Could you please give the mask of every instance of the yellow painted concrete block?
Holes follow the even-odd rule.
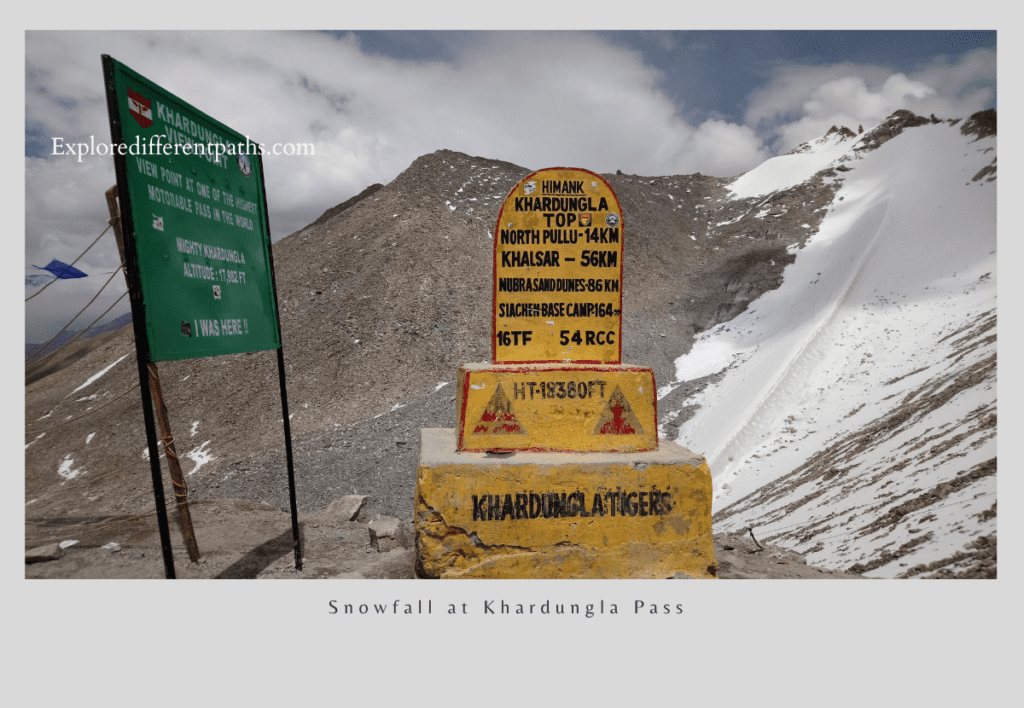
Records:
[[[714,578],[717,568],[711,532],[712,479],[705,459],[673,443],[663,440],[657,451],[638,453],[509,453],[500,455],[457,451],[455,429],[422,429],[415,509],[417,572],[423,578],[668,578],[681,571],[695,578]]]
[[[457,449],[461,452],[509,451],[588,452],[638,452],[658,449],[656,395],[653,371],[648,367],[619,365],[543,364],[500,365],[492,364],[465,364],[459,369],[457,399]]]

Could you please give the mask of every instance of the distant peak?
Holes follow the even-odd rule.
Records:
[[[977,136],[976,140],[996,135],[997,121],[996,109],[989,109],[972,114],[961,128],[961,133],[965,135],[973,134]]]
[[[854,138],[857,134],[847,126],[838,127],[834,124],[825,134],[823,137],[826,138],[833,135],[838,135],[841,141],[850,138]]]
[[[857,133],[845,126],[838,126],[834,125],[820,137],[812,142],[804,142],[789,152],[790,155],[795,154],[807,153],[812,150],[814,145],[824,145],[827,143],[832,143],[837,144],[851,138],[857,138]]]
[[[906,109],[898,109],[871,130],[864,133],[855,149],[860,150],[873,150],[902,132],[904,129],[932,123],[932,119],[919,116]]]

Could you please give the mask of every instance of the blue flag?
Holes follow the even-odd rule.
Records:
[[[42,267],[33,265],[33,267],[50,272],[58,279],[69,279],[87,277],[87,274],[69,265],[54,259],[46,266]]]

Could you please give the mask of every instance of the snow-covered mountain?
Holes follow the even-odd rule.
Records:
[[[716,374],[714,382],[684,402],[698,411],[679,428],[678,443],[707,456],[715,481],[715,532],[753,527],[757,537],[803,552],[813,564],[861,571],[868,577],[994,577],[996,532],[996,207],[994,114],[991,127],[980,121],[932,121],[903,131],[895,141],[885,124],[860,136],[840,130],[740,176],[730,187],[734,199],[766,196],[801,183],[822,170],[840,187],[819,228],[784,271],[782,286],[759,297],[742,314],[699,335],[691,351],[676,361],[676,380],[660,389],[660,399],[684,382]],[[663,422],[678,413],[662,411]]]

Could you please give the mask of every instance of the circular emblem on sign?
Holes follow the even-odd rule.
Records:
[[[607,214],[605,219],[606,225],[610,227],[614,227],[618,225],[619,221],[619,217],[616,213],[612,212]]]
[[[244,153],[240,153],[237,158],[240,171],[247,179],[251,173],[251,164],[248,155]]]

